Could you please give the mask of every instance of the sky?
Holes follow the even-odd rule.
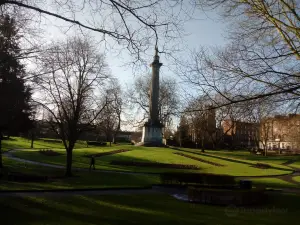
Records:
[[[212,47],[221,47],[226,44],[226,40],[224,37],[226,33],[226,29],[227,25],[220,19],[216,12],[208,12],[204,13],[199,10],[194,12],[193,18],[197,18],[187,21],[183,26],[185,35],[182,39],[182,46],[184,46],[184,50],[179,53],[179,58],[187,59],[190,55],[190,51],[195,50],[201,47],[209,48]],[[153,45],[153,55],[149,54],[147,65],[140,70],[136,67],[133,72],[132,66],[124,66],[124,64],[132,60],[125,50],[120,57],[116,52],[106,51],[106,60],[113,76],[118,78],[119,82],[124,89],[132,85],[136,76],[150,74],[151,70],[150,63],[153,61],[154,49]],[[41,27],[44,31],[43,38],[43,42],[48,42],[62,38],[62,39],[72,34],[72,28],[70,29],[70,24],[64,22],[59,19],[56,19],[52,17],[46,17],[46,19],[41,18]],[[160,71],[160,80],[167,76],[175,78],[180,84],[180,80],[176,72],[170,69],[171,62],[167,60],[164,54],[160,54],[160,60],[163,64]],[[92,36],[97,40],[101,39],[101,34],[88,30],[84,30],[85,33]],[[83,22],[89,19],[79,15],[76,19]]]
[[[184,30],[183,33],[185,34],[182,40],[182,46],[184,46],[184,51],[180,52],[179,58],[188,58],[191,50],[195,50],[202,46],[206,48],[213,47],[221,47],[227,43],[223,35],[226,33],[226,25],[219,17],[216,12],[205,12],[196,9],[192,17],[196,18],[188,21],[183,25]],[[106,51],[107,62],[111,70],[112,75],[118,78],[123,87],[131,85],[135,77],[141,75],[146,75],[143,73],[151,72],[150,64],[154,57],[150,55],[146,66],[138,72],[135,67],[133,71],[131,66],[123,66],[132,60],[125,50],[121,55],[115,54],[119,51]],[[60,38],[64,38],[69,35],[72,35],[72,28],[70,29],[70,24],[62,21],[62,20],[47,16],[45,20],[42,20],[41,26],[45,33],[43,34],[45,41],[56,40]],[[161,76],[171,76],[177,78],[177,75],[169,69],[170,63],[162,53],[159,58],[163,64],[161,68]],[[84,30],[85,33],[92,36],[97,40],[101,39],[101,34],[92,31]],[[86,24],[89,19],[79,14],[76,19]],[[148,67],[147,71],[143,70]],[[154,45],[153,47],[153,55],[154,53]],[[89,14],[82,14],[85,16]]]
[[[183,41],[188,47],[185,51],[180,54],[180,57],[185,58],[189,58],[189,51],[191,50],[198,49],[201,45],[207,48],[212,47],[224,46],[226,43],[224,36],[226,25],[220,21],[216,20],[218,16],[214,13],[210,13],[210,15],[198,15],[202,19],[188,21],[184,26],[186,35]],[[132,69],[122,66],[122,61],[127,59],[125,58],[121,61],[116,58],[108,53],[107,59],[110,66],[112,70],[112,74],[118,77],[121,84],[131,84],[133,81],[136,75]],[[168,69],[168,61],[166,61],[165,57],[162,53],[160,56],[160,61],[164,64],[161,68],[161,76],[172,76],[176,78],[178,76]],[[152,62],[153,58],[152,55],[149,59],[149,64]],[[151,70],[150,65],[149,67],[149,73]],[[154,55],[154,49],[153,52]]]

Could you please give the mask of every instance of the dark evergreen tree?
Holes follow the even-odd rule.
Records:
[[[31,128],[32,124],[30,119],[32,110],[29,103],[31,98],[31,90],[29,86],[24,83],[25,71],[24,66],[17,57],[21,50],[20,47],[20,37],[18,34],[18,29],[14,20],[7,15],[0,15],[0,169],[2,167],[1,140],[4,132],[9,136],[18,134],[18,132],[23,132]]]

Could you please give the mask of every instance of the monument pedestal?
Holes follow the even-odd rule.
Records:
[[[142,134],[142,139],[140,143],[137,144],[140,146],[158,147],[162,147],[166,145],[163,144],[163,128],[162,124],[158,123],[158,124],[145,123]]]

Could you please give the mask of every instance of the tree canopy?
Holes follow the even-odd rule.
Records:
[[[0,133],[5,132],[9,135],[16,134],[19,132],[25,131],[31,128],[32,124],[30,119],[32,112],[32,108],[30,104],[31,96],[31,88],[25,84],[24,78],[25,74],[25,70],[19,59],[16,57],[20,51],[18,30],[13,19],[6,15],[0,17],[0,89]]]

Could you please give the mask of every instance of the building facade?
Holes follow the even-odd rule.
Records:
[[[260,138],[260,148],[270,150],[285,150],[289,151],[296,150],[300,150],[300,114],[290,114],[288,115],[276,115],[276,116],[264,119],[261,123],[260,130],[261,135]]]
[[[254,148],[258,146],[259,142],[259,124],[257,123],[244,122],[240,121],[234,121],[229,119],[225,119],[227,120],[222,121],[222,129],[224,137],[224,145],[225,147],[234,148]]]
[[[214,148],[215,146],[216,132],[216,114],[215,109],[211,109],[213,110],[208,110],[201,113],[197,116],[195,116],[191,119],[188,120],[189,125],[188,126],[188,135],[192,143],[194,143],[196,148],[197,148],[203,145],[206,148]]]

